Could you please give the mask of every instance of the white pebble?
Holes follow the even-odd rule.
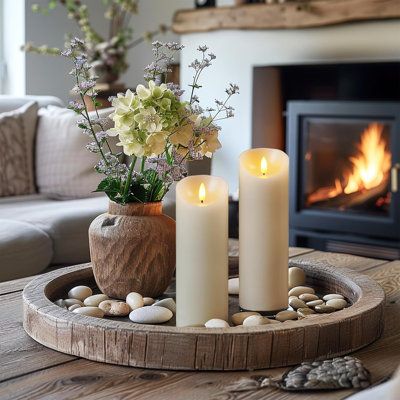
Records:
[[[64,302],[65,304],[68,308],[73,305],[77,304],[81,306],[85,305],[84,304],[83,302],[77,299],[65,299]]]
[[[130,306],[131,310],[134,310],[143,307],[144,305],[143,297],[138,293],[134,292],[132,292],[128,294],[126,298],[126,303]]]
[[[130,312],[131,311],[129,305],[124,302],[120,301],[112,300],[105,300],[100,303],[98,307],[104,312],[106,316],[127,316]]]
[[[68,298],[77,299],[83,301],[88,297],[92,295],[92,289],[86,286],[77,286],[73,288],[68,292]]]
[[[239,293],[239,278],[232,278],[228,280],[228,293],[232,295],[238,295]]]
[[[243,326],[255,326],[264,325],[269,323],[269,320],[266,318],[260,315],[254,315],[247,317],[243,322]]]
[[[304,286],[298,286],[293,288],[288,292],[288,296],[299,296],[306,293],[315,294],[315,290],[312,288]]]
[[[344,297],[342,295],[338,294],[328,294],[323,296],[323,300],[328,301],[328,300],[337,299],[344,299]]]
[[[103,294],[98,294],[87,297],[84,301],[84,305],[87,306],[98,307],[98,306],[101,302],[109,299],[107,295]]]
[[[275,318],[279,321],[282,322],[289,320],[294,320],[298,318],[298,316],[296,312],[295,311],[285,310],[278,313]]]
[[[238,325],[242,325],[244,320],[248,317],[254,315],[261,315],[257,312],[247,311],[243,312],[239,312],[232,315],[231,318],[232,323],[237,326]]]
[[[306,293],[304,294],[299,295],[299,299],[305,302],[313,301],[315,300],[319,300],[319,298],[318,296],[313,294]],[[289,299],[290,301],[290,298]]]
[[[74,304],[72,305],[67,309],[70,311],[72,311],[83,306],[79,305],[80,304]]]
[[[149,297],[143,297],[143,305],[145,306],[149,306],[154,304],[155,302],[155,300],[153,298]]]
[[[319,299],[320,300],[315,300],[307,302],[306,305],[309,307],[313,307],[321,305],[324,305],[324,301]]]
[[[340,310],[346,307],[347,305],[347,301],[343,299],[331,299],[326,302],[326,305],[332,307],[337,310]]]
[[[166,298],[156,302],[156,303],[151,306],[155,306],[164,307],[166,308],[173,312],[175,315],[176,311],[176,304],[173,298]]]
[[[229,325],[225,320],[214,318],[216,319],[211,319],[205,323],[205,327],[210,328],[228,328],[229,326]]]
[[[104,312],[97,307],[87,306],[89,307],[80,307],[73,310],[74,313],[100,318],[103,318],[104,314]]]
[[[145,307],[138,308],[130,312],[129,316],[130,320],[136,323],[143,324],[158,324],[163,323],[169,321],[173,317],[173,313],[168,309],[163,307],[153,306],[147,306]]]

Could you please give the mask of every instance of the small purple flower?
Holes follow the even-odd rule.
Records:
[[[93,153],[97,153],[99,152],[99,148],[96,142],[91,142],[87,144],[86,147],[87,150]]]
[[[179,98],[183,95],[185,91],[181,89],[179,85],[169,82],[167,85],[168,89],[172,91],[177,98]]]
[[[230,83],[229,86],[230,87],[225,90],[225,91],[229,96],[239,93],[239,86],[235,84]]]
[[[84,41],[77,37],[75,37],[71,40],[70,44],[71,48],[81,47],[84,46]]]
[[[80,90],[85,91],[86,91],[92,88],[96,85],[96,81],[91,79],[88,80],[80,82],[78,86]]]
[[[67,58],[71,57],[71,56],[73,53],[71,49],[69,48],[66,49],[62,51],[61,50],[61,55],[65,57],[69,57]]]
[[[108,135],[107,136],[107,132],[103,131],[100,131],[96,133],[96,137],[99,142],[104,142],[106,139]]]
[[[74,101],[69,101],[69,108],[75,110],[73,111],[79,112],[83,111],[85,108],[84,104],[82,102]]]

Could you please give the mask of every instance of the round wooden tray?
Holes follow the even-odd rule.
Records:
[[[369,344],[380,336],[383,328],[384,293],[380,286],[368,277],[343,268],[339,268],[321,263],[301,264],[290,262],[290,266],[299,266],[305,270],[308,284],[312,286],[320,293],[342,293],[353,305],[340,311],[301,320],[255,327],[237,327],[210,329],[198,327],[176,328],[172,320],[169,325],[142,325],[133,323],[126,319],[98,319],[77,314],[61,308],[52,302],[59,298],[65,298],[69,289],[78,284],[85,284],[96,288],[90,264],[75,266],[41,275],[26,286],[23,293],[24,315],[24,328],[31,337],[43,345],[62,352],[97,361],[122,365],[151,368],[185,370],[234,370],[259,369],[297,364],[303,361],[321,359],[346,354]],[[230,296],[230,315],[238,310],[238,296]],[[171,296],[174,289],[172,286],[167,295]]]

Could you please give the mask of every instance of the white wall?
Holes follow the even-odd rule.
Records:
[[[54,95],[66,101],[69,96],[69,91],[72,86],[72,81],[67,72],[71,69],[67,60],[61,57],[44,56],[33,54],[26,54],[26,94],[43,94]],[[79,34],[75,22],[67,19],[65,9],[59,5],[49,16],[31,13],[31,5],[37,3],[45,6],[48,0],[26,0],[25,16],[26,20],[26,41],[31,41],[38,45],[43,44],[58,47],[63,47],[65,33],[72,32]],[[156,29],[162,23],[170,26],[174,12],[178,9],[192,7],[195,0],[142,0],[139,4],[139,15],[131,19],[136,33],[135,37],[144,31]],[[144,43],[131,50],[128,60],[130,67],[120,80],[128,86],[135,86],[142,81],[143,69],[152,59],[151,47],[150,43]],[[104,6],[100,0],[85,0],[84,3],[88,5],[89,11],[93,25],[99,32],[108,35],[108,21],[104,17]],[[160,40],[166,41],[179,40],[177,36],[171,32],[164,36],[160,36]],[[24,0],[5,0],[13,2],[20,2]]]

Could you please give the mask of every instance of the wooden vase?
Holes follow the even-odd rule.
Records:
[[[172,280],[175,267],[175,221],[171,218],[162,214],[162,202],[146,203],[131,203],[123,206],[110,201],[108,212],[97,217],[91,224],[89,230],[89,240],[91,260],[94,276],[97,284],[102,292],[112,298],[124,299],[129,292],[139,292],[142,296],[155,297],[162,295]]]

